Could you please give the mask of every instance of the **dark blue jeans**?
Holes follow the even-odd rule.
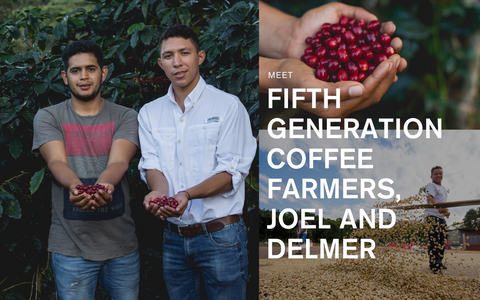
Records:
[[[443,267],[443,261],[444,253],[446,242],[446,220],[433,216],[428,216],[426,219],[428,235],[428,246],[429,262],[429,266],[433,271],[440,270],[440,267]]]
[[[205,299],[205,292],[209,299],[246,299],[246,284],[248,276],[247,239],[247,232],[243,219],[239,222],[227,225],[221,230],[192,237],[183,237],[167,228],[164,232],[163,257],[163,273],[169,296],[171,300],[200,299]]]
[[[104,261],[94,261],[86,260],[81,257],[71,257],[58,254],[52,252],[52,264],[56,285],[56,289],[60,300],[93,300],[97,284],[98,278],[101,286],[105,288],[111,298],[118,300],[133,300],[138,299],[139,293],[140,267],[140,262],[139,251],[133,253],[125,256]]]

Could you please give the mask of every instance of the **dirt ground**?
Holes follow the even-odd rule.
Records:
[[[285,257],[278,259],[267,259],[268,250],[267,246],[259,245],[260,267],[259,299],[480,299],[480,251],[446,251],[444,263],[448,270],[443,270],[441,275],[433,274],[428,267],[428,255],[424,253],[414,253],[407,250],[379,247],[374,250],[375,259],[368,258],[362,259],[343,259],[340,248],[340,259],[305,259],[305,248],[303,258],[297,259],[289,259]],[[320,249],[318,245],[311,248],[310,254],[319,256]],[[274,247],[273,254],[279,253],[280,248]]]

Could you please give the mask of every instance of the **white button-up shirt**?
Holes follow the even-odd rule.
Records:
[[[188,225],[196,223],[206,222],[233,214],[242,214],[243,210],[245,193],[244,180],[248,173],[256,152],[256,141],[252,134],[249,117],[243,105],[236,96],[227,93],[207,84],[201,77],[197,85],[184,101],[185,113],[176,102],[171,85],[166,95],[143,106],[138,116],[139,124],[139,134],[142,156],[139,164],[139,168],[142,179],[146,181],[146,170],[154,169],[163,172],[168,182],[170,196],[194,186],[214,175],[226,171],[232,175],[233,190],[207,198],[190,200],[188,206],[183,215],[178,218],[169,218],[168,221],[180,225]]]

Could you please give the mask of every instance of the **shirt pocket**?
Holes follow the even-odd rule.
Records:
[[[153,131],[153,135],[159,158],[159,161],[163,171],[172,170],[174,167],[174,162],[176,150],[176,130],[172,126],[167,128],[155,128]]]
[[[216,123],[211,123],[209,124],[204,124],[190,127],[188,137],[188,149],[192,168],[194,172],[201,172],[209,176],[216,166],[215,163],[215,155],[219,138],[220,124]]]

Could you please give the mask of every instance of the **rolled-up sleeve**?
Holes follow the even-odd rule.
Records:
[[[153,135],[152,134],[151,123],[149,119],[149,115],[146,106],[143,106],[138,116],[139,130],[139,135],[140,145],[142,156],[139,163],[138,168],[139,169],[141,178],[146,182],[146,170],[150,170],[154,169],[162,172],[162,171],[157,152]]]
[[[238,188],[242,186],[243,181],[248,174],[253,160],[255,156],[257,145],[256,140],[253,136],[248,113],[239,100],[230,107],[224,119],[219,133],[219,137],[217,145],[216,157],[217,165],[211,176],[223,172],[227,172],[232,175],[232,181],[233,189],[220,195],[227,197],[237,192]]]

